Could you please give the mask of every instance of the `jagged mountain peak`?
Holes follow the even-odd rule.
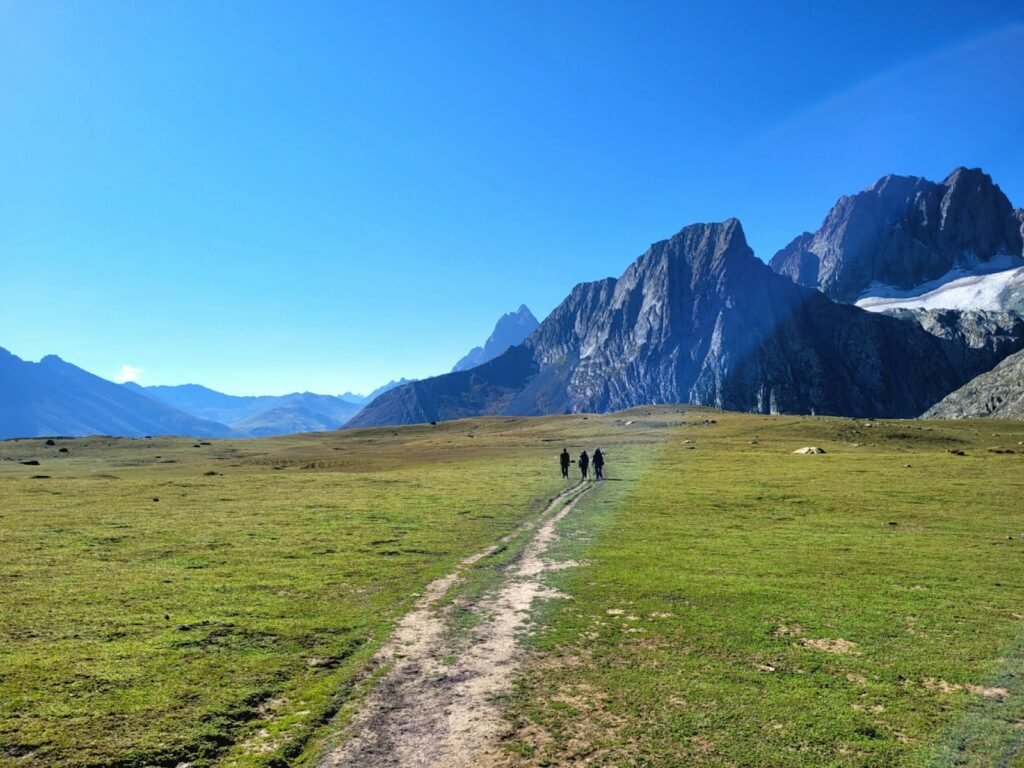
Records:
[[[960,167],[951,172],[941,184],[914,176],[886,175],[860,193],[839,198],[816,232],[796,238],[771,258],[772,269],[800,284],[818,288],[832,298],[851,304],[879,285],[903,291],[937,279],[956,269],[972,269],[1000,257],[1021,255],[1024,250],[1021,216],[988,174],[977,168]]]
[[[451,371],[462,371],[474,368],[493,359],[504,352],[510,347],[519,344],[531,334],[539,325],[537,319],[525,304],[521,304],[516,311],[503,314],[498,320],[491,334],[482,346],[475,347],[454,365]]]
[[[870,313],[834,302],[815,290],[797,285],[775,273],[753,255],[737,219],[687,226],[668,239],[656,242],[619,277],[578,284],[526,341],[476,369],[427,379],[380,396],[349,423],[353,427],[447,419],[490,414],[523,415],[613,410],[642,404],[684,402],[760,412],[810,412],[870,416],[915,416],[978,371],[989,368],[1005,351],[967,346],[961,339],[948,339],[926,332],[918,323]]]
[[[951,187],[957,185],[970,184],[980,188],[988,188],[997,187],[990,175],[986,173],[980,168],[969,168],[964,166],[960,166],[951,171],[943,182],[944,186]]]

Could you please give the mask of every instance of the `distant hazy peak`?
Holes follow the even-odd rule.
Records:
[[[491,334],[482,346],[475,347],[454,365],[452,372],[472,369],[489,361],[502,354],[509,348],[521,343],[539,326],[539,322],[524,303],[516,311],[503,314],[497,322]]]

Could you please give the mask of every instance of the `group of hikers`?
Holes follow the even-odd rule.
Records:
[[[563,451],[560,455],[560,462],[562,477],[569,478],[569,468],[571,463],[577,463],[581,473],[581,479],[584,480],[588,479],[589,468],[592,463],[596,480],[604,480],[603,469],[604,471],[605,458],[600,448],[596,448],[592,457],[588,456],[586,450],[582,451],[577,461],[572,460],[567,449],[563,449]]]

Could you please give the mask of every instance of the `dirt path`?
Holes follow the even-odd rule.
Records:
[[[390,667],[349,728],[349,739],[321,760],[317,767],[358,766],[363,768],[443,766],[453,768],[477,766],[507,727],[492,697],[509,690],[522,653],[516,636],[527,627],[533,601],[558,594],[541,583],[542,574],[567,565],[546,560],[543,556],[556,537],[555,526],[592,486],[580,484],[555,498],[540,517],[534,534],[519,557],[512,563],[500,587],[471,607],[482,620],[474,629],[474,642],[466,648],[455,643],[447,629],[448,613],[437,605],[460,579],[464,568],[499,550],[498,545],[464,560],[456,571],[431,583],[415,609],[401,620],[391,640],[377,653],[376,662]]]

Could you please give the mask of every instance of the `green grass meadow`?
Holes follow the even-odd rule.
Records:
[[[881,423],[724,415],[714,427],[683,429],[660,451],[634,451],[624,483],[610,484],[583,502],[581,513],[565,521],[561,557],[588,561],[585,568],[560,572],[555,584],[573,599],[549,604],[531,665],[508,704],[517,729],[506,745],[507,765],[682,766],[1024,766],[1024,513],[1024,430],[1018,423]],[[793,455],[791,451],[811,444],[827,449],[825,455]],[[988,448],[1011,446],[1019,453],[992,453]]]
[[[596,436],[594,422],[574,417],[538,422],[512,419],[247,441],[137,440],[104,438],[8,441],[0,444],[0,520],[0,765],[121,766],[261,766],[307,764],[315,757],[318,733],[341,724],[331,719],[350,699],[374,652],[425,584],[536,516],[565,485],[556,468],[563,439]],[[632,440],[654,440],[638,431]]]
[[[88,439],[0,442],[0,766],[309,766],[369,687],[372,656],[427,583],[535,517],[566,484],[557,474],[558,451],[606,448],[609,477],[564,521],[556,555],[583,563],[550,578],[569,598],[544,604],[520,682],[505,704],[512,724],[499,765],[690,766],[1021,766],[1024,743],[1024,450],[1024,425],[1017,423],[866,422],[843,419],[748,416],[663,406],[604,416],[498,419],[240,441]],[[464,588],[486,589],[513,551],[480,562]],[[792,455],[804,445],[821,445],[825,456]]]

